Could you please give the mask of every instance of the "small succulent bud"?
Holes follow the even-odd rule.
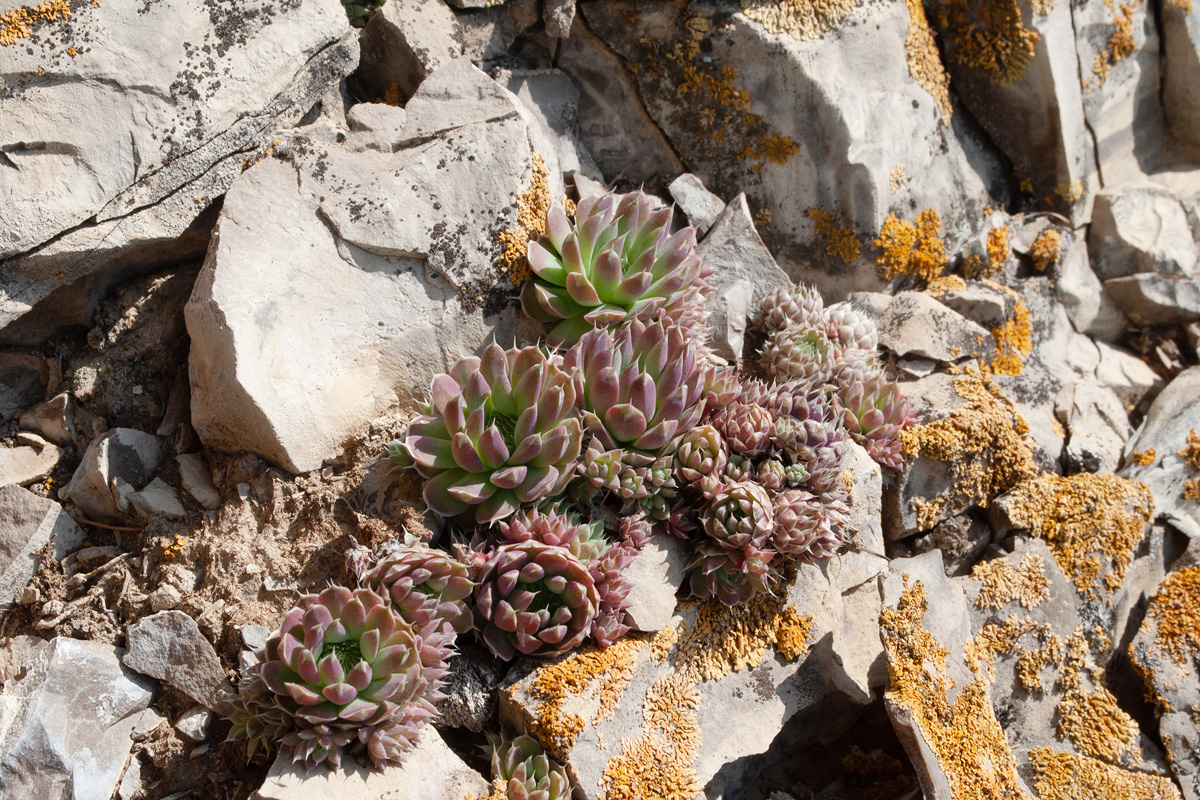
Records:
[[[755,483],[747,481],[727,485],[702,512],[702,520],[706,533],[713,539],[730,548],[763,547],[774,525],[774,513],[770,497],[762,487]]]
[[[755,480],[766,489],[772,492],[781,491],[787,483],[787,468],[782,461],[772,458],[766,460],[756,468]]]

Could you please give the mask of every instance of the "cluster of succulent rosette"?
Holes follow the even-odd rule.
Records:
[[[433,379],[427,404],[388,451],[397,468],[419,472],[427,509],[450,528],[447,551],[413,543],[358,563],[360,589],[334,588],[303,598],[242,673],[233,737],[247,740],[250,751],[278,741],[303,763],[337,762],[345,750],[362,749],[377,766],[401,760],[433,713],[455,637],[472,632],[499,658],[558,655],[590,642],[606,647],[630,631],[627,567],[653,534],[672,535],[690,542],[688,592],[732,605],[778,589],[784,563],[830,559],[852,536],[843,462],[848,440],[857,441],[888,470],[901,467],[899,432],[912,418],[905,399],[883,371],[873,322],[843,303],[826,309],[817,291],[800,287],[767,295],[755,323],[767,342],[750,366],[771,380],[749,379],[711,356],[704,343],[704,308],[711,271],[698,253],[693,230],[671,231],[672,210],[640,192],[583,199],[572,218],[555,206],[546,217],[546,234],[528,246],[533,278],[522,288],[525,311],[548,324],[545,343],[506,350],[494,343]],[[565,797],[565,774],[528,738],[492,743],[493,769],[514,797]]]

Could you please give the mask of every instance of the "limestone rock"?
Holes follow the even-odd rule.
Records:
[[[712,228],[699,245],[698,251],[714,271],[709,280],[712,291],[706,306],[706,318],[710,333],[710,343],[717,354],[732,361],[742,358],[747,314],[757,308],[757,303],[771,290],[791,287],[791,281],[779,267],[756,231],[744,194],[738,194],[712,223]]]
[[[1105,288],[1120,309],[1137,325],[1176,325],[1200,320],[1200,280],[1155,274],[1139,274],[1133,276],[1111,279],[1105,282]]]
[[[1194,277],[1200,251],[1193,240],[1187,213],[1177,197],[1166,189],[1122,187],[1101,192],[1097,197],[1089,234],[1089,248],[1097,275],[1103,280],[1141,273],[1154,273],[1173,276]]]
[[[1168,129],[1172,137],[1194,150],[1200,148],[1200,110],[1187,99],[1193,97],[1200,78],[1200,21],[1185,4],[1165,3],[1161,9],[1163,40],[1162,85],[1163,106]]]
[[[71,444],[73,440],[73,404],[68,393],[63,392],[22,414],[18,422],[22,429],[33,431],[54,444],[61,445]]]
[[[169,0],[144,9],[121,5],[90,6],[50,24],[56,34],[38,33],[20,47],[6,48],[9,68],[5,88],[10,113],[0,123],[0,133],[10,165],[0,186],[12,209],[0,225],[0,258],[12,257],[0,269],[0,329],[7,326],[57,289],[57,310],[70,318],[69,324],[87,324],[87,313],[114,282],[133,273],[203,252],[207,230],[194,237],[187,231],[203,210],[230,185],[250,151],[271,142],[274,132],[298,121],[328,89],[352,70],[357,60],[357,45],[342,8],[332,0],[313,0],[285,10],[275,3],[255,2],[214,12],[201,0]],[[147,25],[160,33],[147,40]],[[170,251],[178,241],[183,253]]]
[[[947,576],[958,577],[969,573],[987,548],[992,539],[992,531],[988,524],[975,518],[969,513],[942,520],[926,534],[918,537],[910,545],[898,544],[894,547],[901,557],[910,557],[936,550],[941,551]]]
[[[1068,467],[1073,472],[1115,472],[1120,466],[1125,444],[1132,432],[1123,403],[1113,391],[1097,384],[1081,382],[1069,384],[1061,391],[1056,400],[1056,414],[1068,433],[1065,451]]]
[[[141,490],[133,492],[129,497],[129,502],[140,517],[145,518],[160,516],[171,518],[181,518],[186,515],[186,511],[180,501],[174,488],[159,478],[155,478]]]
[[[1175,377],[1153,402],[1141,427],[1130,441],[1128,448],[1130,460],[1118,473],[1131,480],[1145,482],[1153,493],[1157,515],[1191,538],[1200,538],[1200,511],[1195,501],[1184,501],[1185,482],[1200,478],[1200,471],[1188,464],[1187,456],[1191,455],[1193,465],[1200,464],[1200,453],[1192,454],[1200,445],[1191,445],[1187,439],[1193,430],[1200,436],[1200,367],[1192,367]],[[1140,457],[1132,454],[1140,454],[1148,463],[1138,463]]]
[[[6,422],[43,399],[48,377],[48,366],[45,359],[35,356],[0,353],[0,422]]]
[[[536,119],[546,140],[553,143],[560,168],[564,176],[580,173],[597,180],[603,180],[599,170],[579,138],[578,106],[580,93],[565,72],[557,69],[539,70],[500,71],[495,77],[498,83],[514,94]]]
[[[1089,260],[1086,240],[1079,236],[1071,235],[1065,241],[1059,263],[1056,268],[1055,295],[1062,304],[1071,323],[1077,332],[1112,341],[1118,340],[1124,331],[1126,323],[1124,316],[1106,292],[1102,283],[1095,273]]]
[[[175,728],[187,739],[193,742],[202,742],[207,736],[208,730],[215,717],[213,713],[200,706],[196,706],[184,712],[175,724]]]
[[[179,454],[176,458],[184,488],[192,495],[194,499],[207,509],[213,510],[221,506],[221,497],[213,482],[211,472],[204,458],[197,454]]]
[[[750,15],[669,3],[648,7],[631,0],[581,5],[580,9],[590,28],[637,70],[633,73],[648,111],[688,167],[712,191],[728,198],[744,190],[751,208],[769,222],[771,250],[791,277],[813,282],[831,299],[842,299],[851,291],[877,289],[876,271],[861,261],[863,243],[849,240],[878,232],[893,209],[911,219],[912,209],[934,208],[947,228],[955,230],[979,213],[1005,192],[999,161],[954,122],[947,93],[937,98],[913,78],[914,72],[931,78],[942,69],[933,53],[932,33],[911,17],[905,3],[856,5],[840,20],[804,38],[779,25],[756,22]],[[849,229],[832,240],[816,235],[810,208],[833,216],[832,230]],[[797,27],[802,26],[801,12],[791,11]],[[917,43],[924,32],[929,48]]]
[[[544,5],[543,16],[547,33],[556,38],[567,38],[570,34],[576,11],[576,0],[547,0]]]
[[[213,647],[201,633],[195,621],[182,611],[161,611],[140,620],[127,629],[129,651],[121,658],[126,667],[165,682],[214,711],[225,714],[229,707],[229,696],[233,691],[225,677],[224,671]]]
[[[83,543],[86,535],[58,504],[15,485],[0,486],[0,606],[7,605],[17,600],[33,575],[35,567],[34,555],[49,542],[53,542],[55,558],[61,560]]]
[[[726,204],[720,197],[708,191],[698,177],[690,173],[684,173],[675,179],[668,185],[668,189],[678,208],[683,212],[689,223],[696,231],[698,238],[703,238],[724,209]]]
[[[251,796],[251,800],[319,800],[336,797],[340,800],[375,800],[379,798],[420,798],[424,800],[459,800],[468,795],[486,797],[490,790],[488,782],[477,772],[461,760],[444,742],[433,726],[425,726],[416,747],[408,753],[404,764],[379,771],[348,760],[337,770],[322,768],[307,771],[283,755],[277,757],[262,786]]]
[[[1156,392],[1163,387],[1164,381],[1145,362],[1123,349],[1098,341],[1097,345],[1100,352],[1100,359],[1095,372],[1097,382],[1111,390],[1118,396],[1127,411],[1131,411],[1140,405],[1148,394]]]
[[[671,536],[654,536],[639,551],[624,573],[632,586],[628,595],[629,605],[625,612],[632,630],[653,632],[663,630],[670,625],[676,606],[676,593],[683,582],[687,559],[685,544]]]
[[[63,455],[62,449],[43,440],[40,446],[34,445],[19,446],[8,448],[0,448],[0,486],[11,484],[25,485],[49,476]]]
[[[425,396],[430,380],[493,337],[510,343],[521,325],[535,338],[537,328],[521,315],[508,274],[497,265],[503,249],[498,233],[518,226],[518,212],[538,190],[561,195],[561,176],[549,173],[540,189],[535,183],[534,142],[541,138],[513,96],[465,62],[448,64],[453,81],[429,77],[437,92],[418,92],[408,105],[404,130],[435,131],[453,122],[446,109],[467,104],[466,96],[484,93],[491,109],[507,104],[503,118],[448,130],[429,141],[386,153],[354,149],[355,131],[342,146],[316,132],[297,134],[287,160],[267,160],[246,171],[227,195],[212,248],[185,312],[191,341],[192,424],[205,444],[219,449],[252,451],[292,471],[307,472],[338,453],[344,440],[398,404],[410,408]]]
[[[145,486],[157,470],[162,450],[161,442],[153,435],[129,428],[116,428],[93,440],[87,449],[71,480],[61,491],[60,496],[71,499],[85,514],[102,521],[118,519],[122,516],[114,481],[118,478],[135,489]]]
[[[850,513],[849,528],[855,532],[852,547],[845,553],[824,563],[822,567],[834,586],[844,594],[874,579],[886,569],[886,561],[883,557],[885,542],[882,519],[883,471],[862,446],[851,440],[846,442],[843,460],[843,475],[849,484],[848,503]]]
[[[55,637],[28,667],[27,672],[6,697],[12,708],[0,729],[0,793],[14,800],[109,800],[116,788],[132,748],[131,732],[145,724],[142,714],[147,714],[152,692],[121,666],[118,649],[98,642]]]
[[[443,692],[447,697],[438,704],[438,724],[451,727],[459,727],[478,732],[483,731],[494,720],[497,709],[496,690],[507,671],[507,666],[484,648],[468,643],[459,642],[458,652],[449,662],[449,670]]]
[[[952,362],[991,351],[992,335],[985,329],[926,294],[907,290],[892,296],[879,293],[855,293],[850,299],[856,307],[863,309],[875,317],[881,346],[898,356],[918,356],[945,362]]]

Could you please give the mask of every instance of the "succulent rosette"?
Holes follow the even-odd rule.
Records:
[[[844,448],[844,435],[838,408],[827,390],[802,380],[798,380],[771,387],[756,383],[748,385],[742,397],[746,402],[756,402],[771,410],[777,416],[772,438],[774,446],[783,452],[794,465],[798,465],[807,474],[803,482],[813,494],[828,491],[840,477]],[[794,472],[792,478],[798,477]]]
[[[420,727],[433,716],[449,654],[449,637],[432,624],[419,632],[384,597],[367,588],[352,590],[334,585],[318,595],[305,595],[285,616],[280,628],[266,642],[256,674],[243,689],[244,706],[273,707],[281,723],[272,733],[292,752],[294,761],[310,766],[327,761],[338,765],[344,749],[356,742],[364,743],[375,766],[400,762],[419,734]],[[380,742],[386,731],[408,724],[408,735]]]
[[[763,461],[756,469],[755,480],[766,489],[772,492],[781,491],[788,483],[787,467],[780,459],[770,458]]]
[[[410,423],[403,447],[425,479],[424,497],[431,510],[446,517],[471,514],[476,522],[483,525],[511,515],[521,503],[534,503],[561,492],[574,473],[582,443],[582,428],[575,408],[576,386],[570,370],[562,368],[536,346],[505,351],[493,342],[480,357],[463,358],[447,373],[434,378],[426,413]]]
[[[250,652],[250,661],[243,664],[239,674],[238,692],[232,702],[233,707],[229,715],[232,727],[228,737],[228,741],[246,741],[247,759],[252,758],[260,749],[267,753],[272,750],[275,742],[291,728],[292,720],[275,701],[275,697],[261,678],[261,668],[265,658],[263,651],[259,649]]]
[[[547,756],[536,740],[527,735],[521,735],[509,741],[493,734],[488,734],[489,745],[484,748],[489,755],[493,780],[502,784],[506,800],[568,800],[571,795],[571,785],[565,768]]]
[[[703,374],[694,345],[686,339],[680,329],[660,321],[646,324],[636,319],[623,324],[616,332],[596,330],[585,335],[563,358],[564,369],[575,370],[578,382],[577,401],[588,431],[592,433],[600,450],[622,449],[624,462],[633,467],[647,466],[661,455],[677,434],[693,427],[703,414],[706,394]]]
[[[552,206],[546,217],[546,234],[528,245],[527,259],[535,277],[523,286],[522,306],[531,317],[553,325],[546,338],[552,346],[570,346],[591,329],[616,326],[632,318],[647,321],[663,316],[687,324],[709,290],[705,279],[712,271],[696,251],[695,233],[690,227],[671,234],[671,208],[657,208],[653,199],[641,192],[622,195],[601,195],[583,199],[577,204],[574,223],[559,206]]]
[[[578,646],[590,633],[597,615],[600,600],[593,577],[585,565],[565,548],[531,540],[501,545],[489,556],[476,590],[476,627],[484,641],[497,656],[509,661],[518,654],[557,654]]]
[[[714,417],[714,422],[732,451],[751,458],[761,455],[770,447],[775,415],[756,403],[737,402],[724,409]]]
[[[820,325],[824,320],[824,303],[818,291],[813,287],[797,285],[787,289],[777,289],[767,294],[760,303],[756,325],[769,333],[781,331],[789,326],[797,324]]]
[[[707,475],[722,475],[728,456],[727,447],[723,438],[717,428],[711,425],[699,425],[684,432],[680,438],[674,455],[675,469],[678,479],[685,484],[695,483]]]
[[[773,579],[769,564],[775,554],[773,550],[750,547],[739,549],[731,549],[711,540],[698,542],[694,555],[687,568],[690,574],[689,583],[692,592],[695,596],[703,598],[714,597],[726,605],[733,606],[748,600],[760,592],[770,592]]]
[[[844,349],[858,349],[874,351],[878,345],[878,336],[877,327],[873,319],[855,308],[849,302],[842,302],[829,307],[826,311],[828,333],[831,340]]]
[[[474,586],[466,566],[445,552],[423,545],[411,545],[398,548],[377,564],[363,579],[362,583],[385,597],[389,597],[402,616],[419,630],[435,620],[442,621],[458,634],[466,633],[474,627],[470,601]]]
[[[701,513],[702,524],[709,537],[729,548],[738,549],[748,547],[763,548],[774,526],[774,512],[772,502],[766,490],[751,480],[726,485]]]
[[[852,438],[863,446],[875,461],[889,469],[898,471],[904,466],[900,437],[903,428],[915,422],[915,415],[907,399],[896,384],[890,381],[880,372],[863,380],[857,380],[842,390],[839,396],[845,428]]]
[[[826,383],[832,378],[838,352],[827,334],[827,327],[823,322],[818,324],[794,324],[771,334],[762,351],[764,365],[772,376],[780,380],[804,379],[818,385]]]

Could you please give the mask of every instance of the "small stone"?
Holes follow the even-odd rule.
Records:
[[[186,738],[193,742],[201,742],[206,738],[209,727],[215,717],[212,712],[201,706],[196,706],[184,712],[175,724],[175,728]]]
[[[543,15],[547,33],[551,36],[557,38],[567,38],[570,34],[576,11],[576,0],[547,0],[544,4]]]
[[[186,515],[186,511],[180,501],[173,487],[159,478],[155,478],[146,487],[129,495],[129,501],[139,516],[145,519],[155,516],[161,516],[171,518],[181,518]]]
[[[139,489],[148,483],[157,469],[162,450],[160,439],[150,434],[127,428],[116,428],[92,441],[69,483],[64,487],[63,495],[71,500],[88,516],[99,521],[120,519],[122,514],[112,485],[117,476],[135,489]]]
[[[183,599],[183,594],[177,587],[169,583],[164,583],[149,594],[149,601],[152,611],[157,612],[169,610],[177,608]]]
[[[271,633],[271,629],[263,625],[249,624],[241,626],[239,630],[243,643],[243,647],[249,650],[259,650],[265,647],[266,642]]]
[[[674,537],[654,536],[640,550],[624,572],[632,587],[628,595],[629,605],[626,611],[630,626],[636,631],[660,631],[670,626],[676,605],[676,594],[683,581],[688,557],[684,543]]]
[[[20,601],[22,605],[33,605],[41,602],[42,597],[41,592],[37,587],[31,586],[27,586],[22,592]]]
[[[880,344],[886,349],[898,356],[917,356],[949,363],[990,352],[993,339],[989,331],[926,294],[913,291],[905,291],[892,296],[879,293],[854,293],[850,298],[854,305],[870,313],[876,320]]]
[[[225,713],[229,707],[229,696],[234,692],[226,679],[219,658],[209,641],[203,637],[196,623],[192,618],[180,611],[162,611],[141,619],[127,629],[129,651],[122,657],[122,662],[129,668],[163,681],[214,711]]]
[[[35,481],[43,480],[51,474],[63,455],[63,450],[55,445],[46,444],[42,447],[22,446],[7,448],[0,448],[0,486],[12,484],[27,485]]]
[[[23,594],[33,576],[35,565],[35,554],[49,542],[53,542],[55,557],[60,560],[84,542],[85,534],[57,503],[15,485],[0,486],[0,606],[10,603]]]
[[[221,507],[221,497],[214,484],[207,464],[201,456],[196,454],[183,454],[176,457],[179,466],[184,488],[205,508],[212,510]]]
[[[668,189],[678,208],[684,213],[689,225],[695,229],[698,238],[703,238],[727,205],[722,199],[708,190],[698,176],[685,172],[670,183]]]

